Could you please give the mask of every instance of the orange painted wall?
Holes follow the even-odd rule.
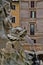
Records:
[[[20,20],[19,13],[20,13],[19,10],[19,2],[15,2],[11,4],[14,5],[15,5],[15,10],[11,9],[11,13],[12,17],[15,17],[15,23],[12,23],[13,27],[20,26],[19,18]]]

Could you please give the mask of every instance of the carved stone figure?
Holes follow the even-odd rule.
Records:
[[[1,65],[15,65],[13,64],[18,65],[30,65],[31,63],[27,60],[26,55],[22,46],[20,42],[20,41],[24,40],[25,35],[26,37],[27,31],[24,29],[23,29],[20,27],[13,28],[11,20],[12,16],[10,14],[10,9],[9,5],[10,7],[9,2],[5,1],[2,0],[3,7],[2,5],[0,9],[0,15],[1,13],[0,17],[2,17],[3,27],[6,35],[9,40],[6,44],[6,48],[1,50],[2,59],[1,60]]]

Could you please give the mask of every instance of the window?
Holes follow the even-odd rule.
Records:
[[[34,44],[35,42],[36,44],[36,40],[34,39],[32,39]]]
[[[30,14],[31,19],[32,18],[36,18],[36,11],[31,11]]]
[[[12,23],[15,23],[15,17],[12,17]]]
[[[36,43],[36,40],[34,38],[34,43]]]
[[[35,7],[34,6],[34,1],[31,1],[31,8]]]
[[[11,9],[14,9],[15,11],[15,5],[11,5]]]
[[[34,35],[35,31],[35,25],[34,24],[30,24],[30,35]]]

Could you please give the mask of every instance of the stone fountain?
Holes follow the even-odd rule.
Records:
[[[31,43],[33,44],[33,41],[28,37],[26,29],[23,29],[21,27],[15,27],[15,28],[12,26],[12,22],[11,22],[12,17],[10,13],[10,3],[5,0],[1,0],[2,1],[0,5],[0,20],[2,25],[2,29],[3,31],[2,31],[3,33],[2,33],[4,35],[5,34],[5,36],[8,39],[8,42],[6,43],[6,48],[4,48],[0,50],[0,65],[32,65],[32,60],[31,59],[29,59],[29,55],[26,55],[26,53],[24,51],[23,47],[22,47],[22,41],[26,41],[26,42]],[[3,4],[3,6],[2,5]],[[3,37],[2,35],[1,35]],[[28,59],[27,58],[28,57]],[[32,57],[31,58],[32,58]],[[29,60],[28,59],[29,59]],[[34,62],[34,61],[33,61]]]
[[[19,42],[26,39],[23,37],[25,37],[27,33],[26,29],[23,29],[20,27],[13,28],[11,20],[12,17],[10,13],[10,4],[9,6],[10,3],[5,0],[6,1],[2,0],[2,3],[0,7],[0,15],[3,26],[3,30],[5,34],[6,38],[7,36],[8,42],[6,44],[6,48],[1,49],[0,52],[0,65],[30,65],[32,64],[28,61],[25,53],[21,43]],[[2,5],[3,3],[3,7]]]

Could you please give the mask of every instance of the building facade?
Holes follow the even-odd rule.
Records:
[[[27,49],[27,50],[30,50],[30,47],[32,49],[32,47],[33,47],[33,49],[35,49],[35,51],[40,51],[40,52],[38,52],[41,57],[42,58],[43,55],[43,0],[21,0],[19,1],[19,0],[12,0],[12,8],[14,4],[14,10],[13,9],[11,9],[11,13],[13,17],[16,17],[16,21],[12,23],[15,28],[15,26],[21,26],[23,28],[27,30],[27,34],[33,40],[34,43],[33,46],[30,45],[30,44],[29,45],[24,45],[23,47],[24,47],[25,50]],[[15,8],[17,8],[16,11]],[[15,19],[15,18],[14,19]],[[14,21],[14,20],[13,21]]]
[[[19,26],[23,27],[21,28],[26,28],[27,32],[27,33],[29,36],[30,38],[31,36],[31,40],[32,39],[34,43],[43,43],[43,1],[41,0],[34,0],[36,1],[32,0],[19,0],[21,1],[17,0],[12,0],[11,8],[12,22],[12,23],[14,27]]]
[[[31,38],[34,42],[35,43],[43,43],[43,1],[37,0],[33,1],[35,0],[22,0],[20,3],[20,23],[21,27],[26,28],[27,29],[27,33]]]
[[[28,36],[32,39],[34,43],[32,47],[29,43],[29,45],[24,45],[25,51],[26,49],[29,50],[31,46],[31,50],[32,48],[35,49],[36,53],[38,51],[40,58],[43,58],[43,1],[41,0],[21,0],[20,3],[20,25],[21,27],[26,29],[27,31]],[[40,52],[39,53],[39,51],[40,51]]]
[[[19,11],[20,6],[19,5],[19,1],[14,1],[12,0],[11,7],[11,11],[12,19],[12,23],[13,27],[19,26],[20,24],[19,22],[20,18],[19,16],[20,12],[19,14],[20,9]]]

